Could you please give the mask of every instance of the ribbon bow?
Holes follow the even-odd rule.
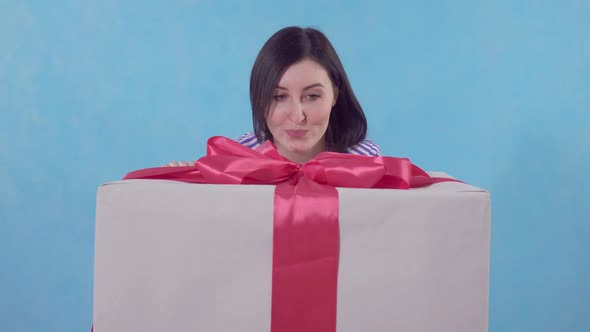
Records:
[[[285,332],[336,331],[337,284],[339,253],[338,193],[335,187],[405,189],[425,186],[438,182],[457,180],[442,178],[433,178],[405,158],[383,157],[371,157],[330,152],[323,152],[305,164],[294,163],[281,156],[271,142],[267,141],[254,151],[228,138],[218,136],[208,139],[207,155],[199,159],[194,166],[164,167],[139,170],[127,174],[123,179],[163,179],[197,183],[224,184],[260,184],[275,185],[274,207],[271,332]]]

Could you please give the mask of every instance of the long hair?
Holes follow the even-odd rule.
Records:
[[[336,103],[332,110],[325,136],[326,146],[329,151],[343,152],[365,139],[367,130],[367,123],[365,115],[351,87],[346,73],[336,52],[327,37],[321,32],[313,28],[287,27],[276,32],[263,46],[256,59],[252,69],[250,83],[250,97],[255,135],[260,142],[274,139],[266,123],[266,117],[269,111],[272,100],[272,94],[284,72],[292,65],[306,59],[314,60],[326,70],[337,93]]]

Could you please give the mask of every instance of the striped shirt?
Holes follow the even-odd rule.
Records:
[[[358,155],[371,156],[373,157],[378,156],[382,156],[381,149],[374,141],[368,140],[364,140],[356,145],[348,149],[348,153]],[[237,138],[237,142],[248,147],[252,149],[256,149],[261,143],[257,139],[254,133],[250,132],[242,135]]]

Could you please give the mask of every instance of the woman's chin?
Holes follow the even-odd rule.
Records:
[[[311,150],[311,146],[303,144],[292,144],[288,147],[288,151],[292,153],[301,154],[306,154],[310,152]]]

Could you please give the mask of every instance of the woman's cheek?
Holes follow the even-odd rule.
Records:
[[[274,128],[279,126],[284,120],[285,115],[279,107],[275,107],[269,114],[267,118],[267,125]]]

